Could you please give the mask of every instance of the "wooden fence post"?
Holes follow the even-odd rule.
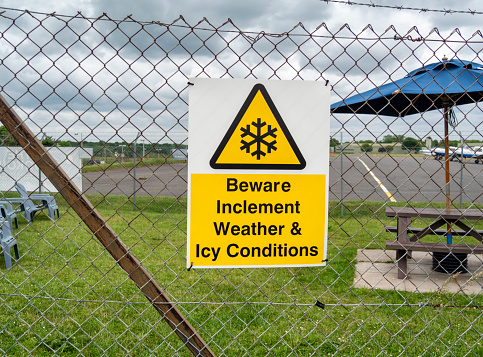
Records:
[[[137,259],[129,250],[99,213],[77,187],[34,135],[4,98],[0,94],[0,120],[3,124],[27,153],[87,226],[95,235],[116,261],[135,283],[178,336],[195,356],[215,356],[209,347],[197,333],[181,313]]]

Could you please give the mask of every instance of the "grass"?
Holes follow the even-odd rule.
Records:
[[[138,210],[133,210],[131,201],[127,197],[94,195],[88,197],[122,240],[143,263],[217,355],[264,356],[356,355],[373,356],[439,356],[447,353],[453,356],[483,355],[482,338],[483,326],[480,308],[452,308],[444,306],[483,305],[483,297],[443,292],[427,294],[352,288],[357,248],[381,248],[393,235],[384,231],[384,225],[395,223],[384,215],[384,205],[380,202],[345,202],[345,215],[341,218],[338,203],[330,202],[328,265],[324,267],[300,268],[186,270],[186,200],[161,197],[137,197]],[[21,217],[16,232],[21,254],[21,260],[7,273],[0,259],[0,327],[0,351],[7,356],[81,355],[190,356],[189,352],[130,280],[61,198],[57,197],[62,217],[54,223],[41,213],[29,226]],[[316,299],[327,305],[323,309],[314,305]],[[429,302],[439,307],[417,306]]]
[[[82,168],[82,173],[86,173],[93,172],[115,170],[119,169],[132,168],[134,165],[133,159],[129,160],[119,161],[115,159],[109,158],[106,163],[100,164],[84,165]],[[159,157],[161,158],[146,158],[143,160],[138,160],[136,163],[136,167],[145,167],[154,165],[158,165],[178,163],[186,163],[186,161],[173,160],[172,158]]]

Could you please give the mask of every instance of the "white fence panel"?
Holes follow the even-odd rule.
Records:
[[[38,167],[21,147],[0,147],[0,191],[10,191],[14,190],[14,186],[17,181],[23,184],[28,191],[38,191],[40,181],[42,185],[40,189],[44,192],[58,192],[50,181],[40,171]],[[81,171],[82,163],[81,158],[85,156],[85,150],[80,148],[64,147],[49,147],[48,151],[60,165],[77,187],[82,190],[82,176]]]

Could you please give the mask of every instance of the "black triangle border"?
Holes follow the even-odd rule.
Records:
[[[254,85],[251,91],[225,135],[210,161],[210,166],[214,169],[252,169],[259,170],[263,169],[276,170],[303,170],[306,166],[306,162],[283,120],[266,89],[262,84],[259,83]],[[236,129],[239,123],[243,117],[258,91],[260,91],[292,149],[300,163],[298,164],[262,164],[216,163]]]

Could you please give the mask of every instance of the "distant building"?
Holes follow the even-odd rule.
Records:
[[[177,149],[172,149],[171,154],[171,158],[174,160],[179,160],[184,161],[188,160],[188,149],[187,149],[175,148]]]
[[[86,148],[82,147],[80,153],[80,158],[83,159],[92,159],[93,155],[93,148]]]

